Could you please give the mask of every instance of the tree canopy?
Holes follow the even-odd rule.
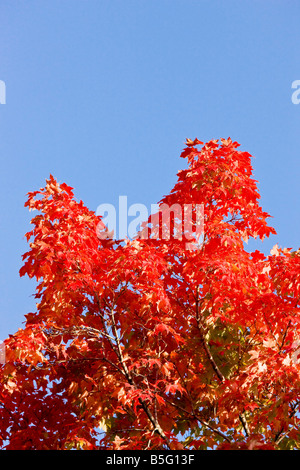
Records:
[[[300,328],[300,251],[275,246],[268,256],[259,251],[247,252],[244,245],[250,237],[263,239],[276,231],[266,223],[269,216],[259,205],[260,195],[252,175],[251,154],[238,150],[239,144],[230,139],[203,143],[196,139],[187,141],[181,156],[187,160],[187,168],[178,172],[178,180],[171,192],[160,201],[161,205],[191,207],[192,220],[191,231],[196,234],[196,209],[202,206],[204,221],[201,242],[175,230],[174,220],[169,228],[168,237],[150,236],[163,233],[161,217],[150,217],[143,229],[133,240],[115,240],[100,234],[106,233],[100,217],[75,199],[72,188],[50,176],[44,188],[29,193],[25,206],[39,212],[31,221],[33,228],[26,235],[30,250],[24,254],[20,275],[36,279],[36,311],[27,314],[25,326],[5,340],[6,360],[0,371],[0,435],[4,448],[9,449],[292,449],[300,446],[300,424],[298,412],[300,401],[300,366],[297,353]]]

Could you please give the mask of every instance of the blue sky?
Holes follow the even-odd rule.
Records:
[[[299,191],[300,106],[292,103],[292,82],[300,79],[299,47],[300,43],[300,4],[298,0],[222,0],[0,0],[0,79],[6,84],[6,104],[0,104],[1,211],[0,320],[0,340],[22,327],[25,314],[35,310],[34,281],[19,277],[22,255],[28,248],[23,235],[30,229],[31,215],[24,207],[27,192],[42,187],[51,172],[59,181],[74,187],[76,197],[94,211],[103,202],[117,205],[119,195],[127,195],[129,204],[142,203],[148,206],[159,201],[174,186],[177,171],[185,164],[179,157],[186,138],[198,138],[203,141],[230,137],[241,144],[241,149],[253,154],[254,177],[258,180],[263,208],[273,216],[271,223],[279,233],[265,242],[250,245],[266,253],[275,245],[299,248]]]

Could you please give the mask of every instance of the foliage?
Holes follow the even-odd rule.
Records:
[[[28,193],[27,208],[40,211],[32,220],[33,228],[26,236],[31,249],[23,255],[24,262],[19,275],[37,279],[37,311],[26,315],[26,325],[6,340],[6,363],[1,367],[0,400],[0,435],[5,449],[293,449],[299,447],[300,366],[297,357],[299,331],[300,265],[299,251],[275,247],[268,257],[258,251],[248,254],[243,245],[251,237],[263,239],[276,231],[265,222],[269,215],[261,210],[256,182],[252,177],[251,154],[237,150],[238,144],[230,139],[204,143],[188,140],[181,156],[188,159],[187,169],[180,171],[175,188],[160,202],[170,205],[204,204],[205,229],[202,243],[187,247],[184,235],[180,238],[171,235],[169,240],[148,237],[115,241],[98,235],[99,217],[75,200],[71,187],[58,183],[51,174],[44,189]]]

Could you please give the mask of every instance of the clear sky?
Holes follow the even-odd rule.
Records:
[[[119,195],[127,195],[129,204],[142,203],[148,206],[159,201],[174,186],[177,171],[186,163],[179,157],[186,138],[198,138],[203,141],[230,137],[241,144],[240,148],[253,154],[254,177],[258,180],[263,208],[273,216],[271,223],[279,233],[263,243],[259,242],[252,245],[267,254],[274,244],[299,248],[299,191],[300,106],[292,103],[292,82],[300,79],[300,2],[296,0],[41,0],[0,0],[0,78],[6,85],[6,104],[0,104],[1,211],[0,320],[0,340],[22,327],[25,313],[35,310],[34,281],[19,277],[22,254],[29,249],[23,236],[30,228],[31,214],[24,207],[27,192],[42,187],[51,172],[59,181],[74,187],[76,197],[94,211],[103,202],[117,205]]]

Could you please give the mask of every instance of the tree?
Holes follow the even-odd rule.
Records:
[[[40,213],[32,219],[33,229],[26,234],[31,249],[23,255],[24,264],[19,275],[37,279],[37,311],[26,315],[25,327],[6,339],[6,363],[1,367],[0,410],[0,436],[6,449],[293,449],[299,447],[300,366],[297,355],[299,333],[300,251],[275,247],[267,257],[258,250],[248,254],[243,244],[251,237],[263,239],[276,231],[265,222],[269,215],[261,210],[256,182],[252,177],[251,154],[237,150],[239,145],[230,139],[203,143],[198,140],[188,140],[181,156],[187,159],[187,168],[178,173],[178,180],[171,193],[162,199],[161,204],[192,205],[194,223],[196,207],[204,207],[204,233],[201,243],[187,243],[185,232],[181,237],[176,233],[174,219],[167,240],[145,235],[145,230],[162,229],[161,218],[150,218],[142,233],[133,240],[113,240],[99,235],[100,218],[75,199],[71,188],[64,183],[60,185],[51,174],[44,188],[29,193],[25,206]]]

